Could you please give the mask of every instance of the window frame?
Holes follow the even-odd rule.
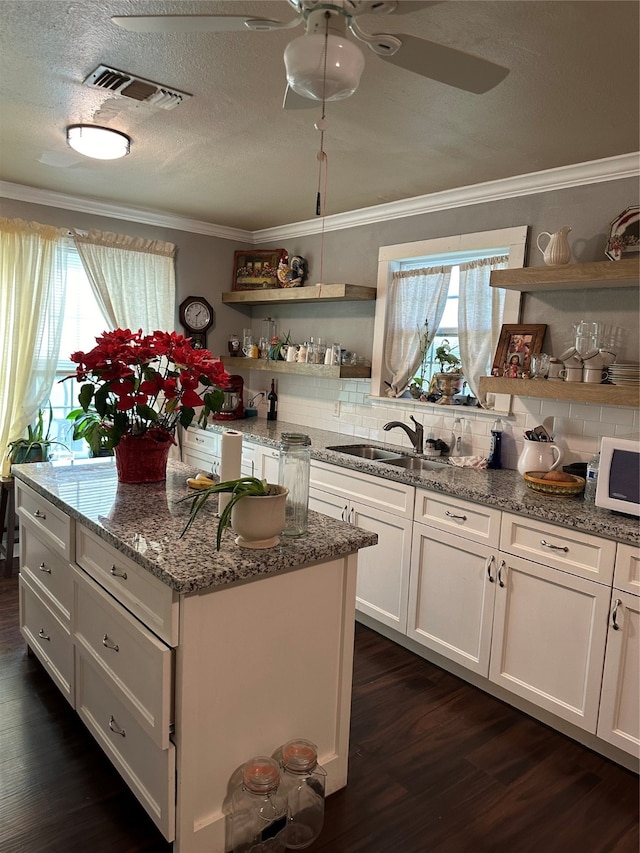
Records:
[[[416,258],[429,258],[429,263],[457,263],[455,256],[475,251],[486,252],[495,249],[495,254],[509,254],[509,269],[523,268],[529,230],[528,226],[515,226],[509,228],[442,237],[380,247],[378,257],[377,291],[373,343],[371,383],[371,397],[392,400],[386,394],[383,354],[385,350],[388,297],[393,273],[404,263],[410,262]],[[503,323],[520,323],[521,293],[516,291],[508,291],[505,295]],[[505,411],[509,405],[509,395],[495,395],[506,399],[495,402]]]

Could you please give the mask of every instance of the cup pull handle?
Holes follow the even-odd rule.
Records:
[[[569,548],[566,546],[559,546],[549,543],[546,540],[542,539],[540,541],[540,545],[547,548],[558,551],[561,551],[568,554]]]

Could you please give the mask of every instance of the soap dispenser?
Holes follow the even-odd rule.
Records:
[[[461,419],[457,417],[454,421],[451,434],[450,453],[451,456],[460,456],[462,452],[462,432],[463,432]]]

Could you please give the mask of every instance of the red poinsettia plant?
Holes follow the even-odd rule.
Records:
[[[94,410],[100,418],[105,446],[112,450],[124,435],[147,435],[159,441],[174,441],[173,435],[178,424],[187,427],[192,423],[197,409],[201,409],[198,420],[204,426],[210,413],[220,411],[224,398],[221,387],[227,385],[229,377],[219,360],[215,360],[208,350],[193,348],[189,339],[178,333],[157,331],[147,335],[127,329],[102,332],[96,339],[96,346],[88,352],[74,352],[69,358],[77,365],[76,372],[64,379],[74,378],[81,384],[79,402],[83,412]]]

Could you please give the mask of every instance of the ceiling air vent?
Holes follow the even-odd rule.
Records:
[[[153,106],[168,110],[173,108],[192,97],[191,95],[106,66],[100,65],[85,79],[84,84],[91,87],[110,91],[139,102],[143,102]]]

